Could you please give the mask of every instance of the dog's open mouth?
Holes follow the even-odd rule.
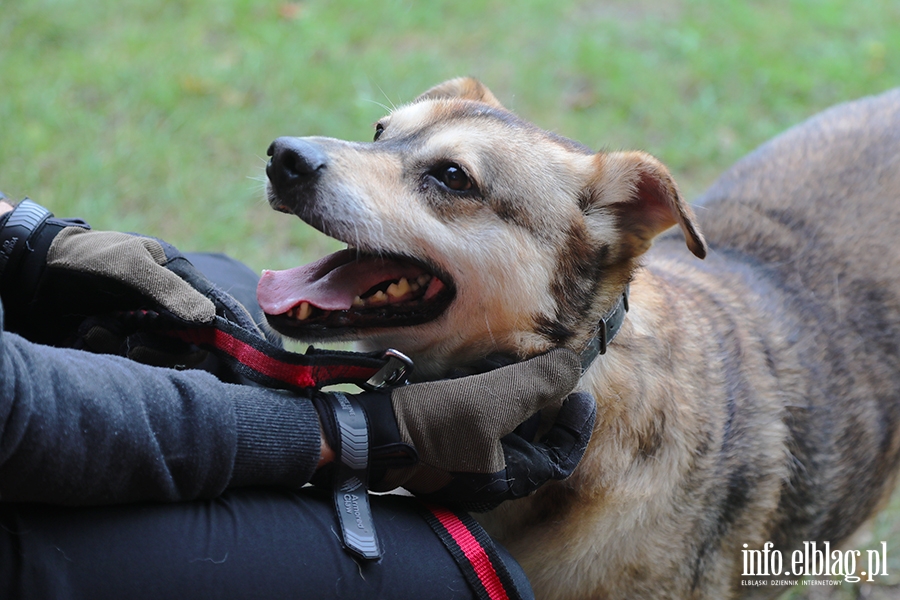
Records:
[[[449,277],[417,260],[391,255],[377,255],[349,248],[325,257],[310,264],[282,271],[264,271],[259,283],[257,296],[270,324],[281,333],[296,338],[326,338],[344,335],[350,330],[418,325],[438,317],[449,305],[455,295],[454,287]]]

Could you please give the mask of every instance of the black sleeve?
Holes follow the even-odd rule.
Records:
[[[228,487],[271,484],[298,487],[310,479],[319,458],[320,433],[318,416],[308,399],[273,390],[224,383],[203,371],[179,371],[147,366],[122,358],[34,344],[0,328],[0,501],[32,501],[67,505],[104,504],[144,500],[171,501],[214,497]]]

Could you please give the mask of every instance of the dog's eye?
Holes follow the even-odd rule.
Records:
[[[458,165],[450,163],[440,166],[433,175],[448,188],[453,191],[462,192],[470,190],[473,186],[471,181],[464,171]]]
[[[385,129],[383,125],[381,123],[377,123],[375,127],[375,132],[373,141],[377,141],[381,136]]]

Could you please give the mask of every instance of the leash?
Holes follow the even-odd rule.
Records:
[[[511,600],[522,596],[490,537],[469,513],[458,513],[441,506],[423,503],[421,511],[425,519],[429,524],[459,565],[467,582],[479,600]]]
[[[265,387],[298,391],[305,391],[348,382],[369,391],[406,383],[414,365],[412,360],[397,350],[389,349],[382,352],[361,353],[357,352],[317,349],[310,346],[304,354],[287,351],[222,317],[216,316],[213,326],[167,329],[163,333],[212,352],[227,362],[234,372]]]

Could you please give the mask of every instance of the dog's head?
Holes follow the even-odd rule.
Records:
[[[258,296],[272,326],[287,336],[306,340],[353,339],[372,349],[394,347],[413,356],[424,375],[434,375],[497,351],[526,356],[560,345],[579,350],[590,338],[600,318],[617,301],[637,262],[657,234],[678,223],[693,254],[705,256],[705,243],[666,168],[652,156],[639,152],[594,153],[582,145],[535,127],[506,110],[483,84],[471,79],[453,79],[438,86],[376,123],[373,143],[356,143],[321,137],[277,139],[270,147],[268,198],[273,208],[294,214],[322,232],[348,244],[348,248],[309,265],[262,275]]]

